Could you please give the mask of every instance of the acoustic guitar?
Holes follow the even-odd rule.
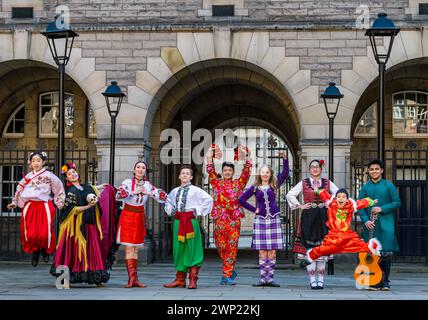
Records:
[[[359,252],[359,264],[355,270],[354,274],[354,278],[356,282],[357,287],[363,287],[374,286],[381,282],[382,278],[382,271],[379,264],[380,257],[369,252]],[[370,221],[374,222],[377,218],[377,214],[371,214]],[[370,229],[369,232],[369,239],[373,239],[374,229]]]

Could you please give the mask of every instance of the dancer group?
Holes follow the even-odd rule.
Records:
[[[254,214],[251,248],[258,251],[260,278],[253,286],[258,287],[280,287],[274,280],[276,264],[276,251],[284,248],[284,236],[281,224],[281,213],[277,200],[278,189],[289,177],[289,165],[285,150],[277,153],[282,160],[281,172],[276,175],[272,167],[264,165],[257,170],[253,184],[246,189],[253,167],[249,148],[240,145],[235,151],[235,161],[244,163],[239,177],[235,178],[235,162],[222,162],[221,175],[216,172],[214,159],[218,159],[219,148],[213,144],[206,157],[206,169],[213,196],[192,184],[193,170],[191,166],[182,166],[179,173],[180,185],[168,193],[155,186],[146,178],[147,164],[143,161],[136,161],[132,176],[122,182],[118,188],[107,184],[96,186],[81,184],[77,166],[73,163],[66,163],[61,169],[65,186],[61,180],[46,168],[47,154],[40,151],[31,153],[28,162],[31,170],[19,183],[8,209],[21,208],[21,236],[23,251],[32,255],[32,266],[38,266],[40,255],[47,264],[53,252],[54,257],[50,272],[54,276],[60,276],[65,265],[70,271],[70,283],[88,283],[101,287],[108,282],[118,246],[124,245],[128,277],[127,288],[147,286],[138,279],[138,250],[143,246],[146,235],[145,205],[150,198],[163,205],[167,215],[173,217],[173,257],[176,274],[172,282],[164,285],[165,288],[181,288],[196,289],[200,270],[204,257],[199,217],[211,214],[214,222],[214,239],[222,264],[221,285],[235,285],[238,274],[235,267],[242,219],[245,215],[244,209]],[[389,278],[392,254],[399,250],[394,232],[394,210],[400,206],[398,192],[392,183],[382,178],[383,163],[377,160],[370,162],[368,166],[369,180],[360,191],[358,200],[350,199],[346,189],[339,189],[333,182],[321,177],[324,161],[315,159],[309,163],[309,176],[296,184],[286,195],[288,205],[299,217],[293,250],[306,266],[310,289],[324,289],[325,262],[333,255],[344,253],[370,252],[381,257],[382,281],[370,290],[390,290]],[[364,239],[351,229],[350,224],[358,212],[364,225]],[[118,219],[116,204],[118,200],[124,203]],[[59,221],[58,240],[54,228],[55,218]],[[369,231],[373,231],[374,238],[368,239]],[[370,217],[374,215],[378,218],[375,223]],[[56,207],[59,213],[55,217]],[[302,195],[302,202],[297,199]]]

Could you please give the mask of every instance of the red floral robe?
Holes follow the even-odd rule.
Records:
[[[214,220],[214,237],[216,246],[223,263],[223,277],[230,278],[233,272],[237,254],[240,232],[241,218],[245,216],[238,203],[239,198],[250,177],[252,165],[251,160],[247,160],[245,165],[239,178],[227,180],[219,178],[218,177],[213,164],[207,164],[207,171],[209,175],[209,180],[214,192],[214,204],[212,212],[212,216]]]

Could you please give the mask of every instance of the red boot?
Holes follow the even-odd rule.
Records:
[[[128,283],[125,287],[127,288],[138,287],[143,288],[147,286],[139,281],[137,271],[138,264],[138,260],[136,259],[127,259],[126,262],[128,273],[129,278]]]
[[[197,288],[197,284],[199,268],[195,266],[194,267],[190,267],[189,272],[189,277],[190,281],[188,287],[188,289],[195,289]]]
[[[186,286],[186,276],[187,274],[185,272],[177,271],[175,280],[168,284],[166,284],[162,285],[166,288],[177,288],[175,287],[185,288]]]

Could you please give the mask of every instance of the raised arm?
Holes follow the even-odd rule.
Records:
[[[330,204],[333,200],[335,196],[331,194],[330,193],[328,190],[324,189],[316,189],[318,190],[314,190],[320,197],[323,202],[328,206],[330,205]]]
[[[356,210],[359,210],[364,209],[368,207],[370,207],[377,203],[377,201],[370,198],[371,197],[368,197],[355,201],[356,205]]]
[[[256,208],[250,204],[249,205],[248,201],[254,194],[254,185],[252,186],[240,196],[238,201],[240,206],[254,213],[256,212]]]
[[[284,158],[283,159],[283,168],[281,172],[277,177],[277,185],[278,187],[282,185],[286,180],[289,176],[289,164],[288,159]]]
[[[240,176],[238,179],[239,188],[242,189],[245,187],[249,180],[251,173],[252,166],[252,162],[250,158],[247,158],[247,160],[244,166]]]

